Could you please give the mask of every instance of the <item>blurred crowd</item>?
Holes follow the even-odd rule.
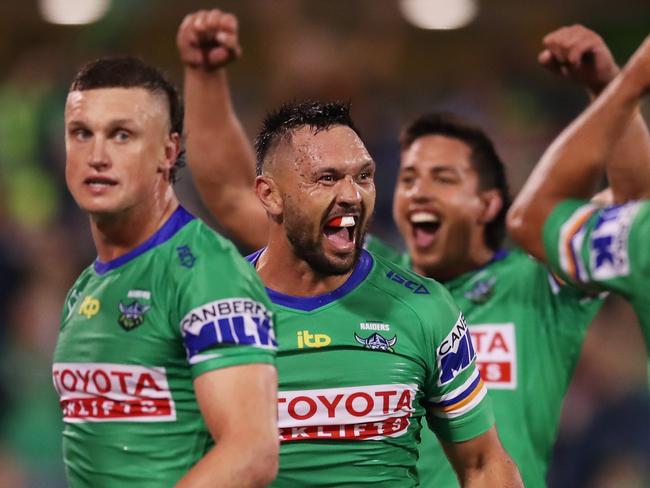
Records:
[[[399,247],[401,242],[391,218],[392,191],[399,161],[396,135],[402,122],[423,109],[442,108],[467,116],[487,129],[508,166],[512,193],[516,192],[547,144],[587,102],[586,95],[543,72],[535,63],[542,35],[558,26],[580,21],[599,31],[622,63],[648,32],[650,4],[643,0],[620,0],[614,12],[609,1],[544,2],[539,6],[508,0],[484,2],[476,23],[458,31],[426,32],[408,25],[390,1],[251,0],[222,2],[218,5],[239,15],[244,56],[230,71],[236,107],[252,137],[265,110],[287,99],[311,97],[350,99],[355,118],[377,163],[377,210],[372,231]],[[142,0],[138,2],[115,1],[107,16],[96,24],[82,27],[50,26],[38,17],[37,1],[5,2],[0,6],[0,20],[4,41],[0,51],[0,326],[0,487],[65,487],[61,450],[61,417],[51,379],[51,361],[64,295],[78,274],[95,259],[86,218],[76,207],[64,185],[63,108],[69,77],[80,62],[108,53],[133,53],[166,70],[176,82],[182,77],[174,46],[175,29],[185,13],[213,3]],[[646,353],[634,315],[622,300],[611,296],[591,327],[567,398],[548,484],[553,487],[650,487],[650,402],[645,365]],[[210,220],[200,205],[186,169],[178,185],[182,203],[191,210]]]

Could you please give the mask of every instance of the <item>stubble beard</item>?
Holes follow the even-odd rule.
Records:
[[[316,239],[309,235],[309,230],[312,226],[310,220],[297,212],[285,210],[284,223],[286,235],[295,255],[300,259],[304,261],[317,273],[323,276],[339,276],[350,272],[356,265],[360,257],[363,247],[367,225],[355,236],[355,248],[353,254],[348,258],[341,259],[329,258],[324,251],[320,234]]]

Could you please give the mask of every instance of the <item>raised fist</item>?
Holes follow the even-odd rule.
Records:
[[[225,13],[217,9],[201,10],[190,14],[185,17],[179,28],[176,40],[181,61],[186,65],[195,68],[211,71],[221,68],[240,57],[242,52],[238,37],[238,24],[237,19],[233,14]]]
[[[553,72],[559,75],[572,80],[582,85],[594,94],[598,94],[613,80],[620,71],[609,49],[601,37],[593,31],[581,25],[572,25],[555,30],[544,37],[543,42],[544,49],[538,56],[539,63]]]

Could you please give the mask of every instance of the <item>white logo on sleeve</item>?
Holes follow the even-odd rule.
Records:
[[[590,267],[592,278],[596,281],[602,281],[628,275],[630,271],[628,248],[628,240],[632,222],[640,207],[639,201],[627,204],[604,209],[599,212],[596,224],[591,234],[589,243]]]
[[[511,322],[505,324],[484,324],[470,325],[472,341],[477,353],[476,364],[486,385],[490,389],[517,389],[517,361],[515,327]]]

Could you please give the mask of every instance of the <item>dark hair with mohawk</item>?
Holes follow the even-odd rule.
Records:
[[[443,136],[457,139],[467,145],[471,150],[470,160],[479,177],[481,189],[497,189],[503,201],[503,206],[498,215],[485,226],[485,237],[486,243],[492,250],[496,250],[501,246],[506,234],[506,215],[511,202],[504,164],[497,153],[492,142],[483,130],[460,116],[447,112],[429,112],[418,117],[405,127],[400,136],[400,146],[402,152],[407,151],[416,140],[422,137],[433,135]]]
[[[170,132],[182,135],[183,129],[183,109],[176,89],[172,83],[168,81],[160,71],[135,57],[129,56],[120,56],[118,57],[105,57],[86,63],[76,73],[71,84],[69,91],[81,91],[106,88],[142,88],[154,93],[163,94],[167,100],[171,127]],[[172,184],[176,181],[177,171],[186,164],[182,152],[178,157],[170,172],[169,178]]]
[[[257,175],[262,174],[266,157],[272,148],[276,146],[282,139],[289,140],[292,132],[304,126],[309,126],[316,133],[338,125],[346,126],[352,129],[356,134],[360,135],[350,116],[350,102],[324,102],[313,100],[299,102],[291,102],[282,104],[280,108],[267,114],[255,142],[255,146],[257,161]]]

